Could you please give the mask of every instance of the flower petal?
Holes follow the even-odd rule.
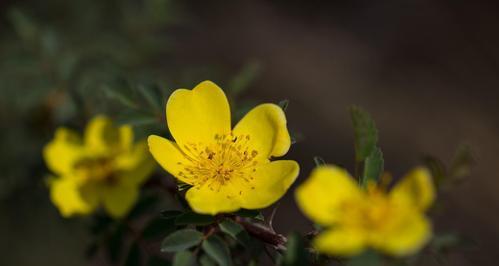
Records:
[[[65,217],[69,217],[78,214],[87,214],[93,211],[96,206],[84,200],[80,193],[78,184],[73,178],[69,177],[62,177],[60,178],[55,178],[49,181],[50,191],[50,195],[52,203],[58,208],[61,215]]]
[[[129,185],[138,185],[142,184],[151,173],[154,169],[155,165],[153,160],[148,150],[147,144],[144,140],[140,142],[136,143],[130,151],[120,154],[116,159],[116,168],[121,174],[122,182],[126,183]]]
[[[84,150],[79,134],[71,130],[64,128],[60,128],[56,131],[54,139],[45,146],[43,151],[43,155],[45,160],[48,167],[51,171],[60,175],[63,175],[71,173],[74,163],[84,155]]]
[[[306,181],[296,189],[295,195],[297,203],[303,212],[313,221],[323,225],[331,225],[341,219],[341,207],[345,202],[362,200],[363,193],[350,175],[343,169],[336,166],[318,166],[311,174],[307,181]]]
[[[131,209],[134,205],[137,200],[139,195],[139,191],[136,186],[120,185],[115,186],[107,186],[101,188],[101,196],[103,200],[104,207],[111,216],[115,218],[120,218],[127,214]]]
[[[194,144],[201,143],[207,144],[213,142],[216,134],[226,134],[230,133],[231,127],[230,109],[228,101],[223,91],[211,81],[205,81],[197,85],[193,90],[179,89],[173,92],[169,98],[166,107],[166,114],[168,127],[173,137],[182,150],[184,145],[194,143]]]
[[[221,186],[219,190],[213,190],[206,182],[203,186],[190,188],[186,193],[186,199],[193,210],[198,213],[214,215],[220,213],[227,213],[235,211],[241,208],[240,201],[230,186]]]
[[[424,215],[418,212],[413,212],[409,215],[404,213],[403,217],[393,217],[390,219],[401,219],[388,231],[383,231],[375,233],[371,236],[370,243],[372,245],[377,249],[394,256],[405,256],[413,254],[422,248],[430,239],[432,232],[430,223]]]
[[[85,130],[85,144],[87,148],[95,154],[102,154],[106,155],[110,153],[114,153],[118,151],[129,149],[133,143],[133,131],[131,127],[127,125],[116,127],[110,119],[102,115],[100,115],[93,118],[88,124]]]
[[[366,247],[366,238],[365,232],[360,230],[361,229],[346,227],[335,227],[334,229],[330,229],[323,232],[318,235],[313,241],[313,245],[319,252],[335,256],[342,256],[347,257],[356,255],[362,252]]]
[[[234,135],[238,136],[243,135],[250,135],[248,146],[257,151],[258,151],[259,155],[265,158],[272,156],[278,157],[286,154],[290,147],[291,143],[290,137],[286,125],[286,119],[283,109],[274,104],[261,104],[253,109],[245,115],[239,123],[234,127]]]
[[[435,190],[430,172],[426,168],[420,167],[408,173],[390,192],[390,198],[396,203],[413,208],[415,207],[420,210],[423,211],[430,207],[435,198]]]
[[[193,185],[195,180],[190,180],[181,175],[181,172],[184,171],[184,166],[190,163],[176,144],[164,138],[154,135],[148,136],[148,142],[150,151],[156,161],[167,171],[172,175],[181,181]]]
[[[249,183],[241,182],[239,186],[241,194],[242,207],[248,209],[259,209],[267,207],[275,202],[283,196],[296,179],[299,173],[299,166],[297,162],[289,160],[280,160],[278,161],[274,161],[257,168],[256,172],[251,173],[253,178]]]

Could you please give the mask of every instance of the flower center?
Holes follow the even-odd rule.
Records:
[[[178,164],[183,166],[183,170],[178,173],[178,175],[190,181],[195,186],[203,186],[206,182],[211,190],[218,191],[221,186],[225,185],[236,178],[248,183],[254,178],[249,174],[256,171],[255,167],[258,163],[256,159],[258,152],[250,148],[248,144],[250,139],[250,135],[241,135],[235,136],[232,133],[223,135],[215,134],[214,141],[208,144],[200,143],[195,144],[191,143],[183,146],[189,164],[184,164],[178,161]]]
[[[389,224],[390,217],[392,214],[392,205],[384,192],[378,188],[369,187],[367,193],[367,197],[360,201],[350,202],[345,202],[342,207],[343,224],[365,229],[369,231],[382,229]]]
[[[114,183],[116,180],[115,175],[113,175],[113,163],[112,159],[106,158],[84,158],[76,163],[74,167],[77,175],[83,178],[83,180],[90,181],[102,181],[108,183]]]

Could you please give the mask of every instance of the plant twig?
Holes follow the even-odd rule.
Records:
[[[272,245],[275,249],[280,250],[286,250],[285,245],[287,241],[286,237],[280,234],[275,233],[272,229],[262,224],[249,222],[245,219],[241,217],[235,217],[235,221],[244,227],[249,234],[265,243]]]

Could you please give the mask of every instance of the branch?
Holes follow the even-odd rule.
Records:
[[[262,224],[249,222],[245,219],[241,217],[235,217],[235,221],[244,227],[247,232],[255,238],[259,239],[263,242],[271,245],[278,250],[282,250],[282,251],[286,250],[285,245],[287,241],[286,237],[280,234],[275,233],[272,229]]]

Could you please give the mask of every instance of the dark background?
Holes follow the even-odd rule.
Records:
[[[222,67],[233,73],[249,61],[257,61],[262,67],[261,74],[242,96],[260,101],[276,102],[286,98],[290,100],[287,116],[290,130],[302,136],[286,157],[299,161],[302,168],[298,183],[305,179],[314,165],[312,158],[319,154],[328,162],[353,167],[353,136],[347,109],[351,104],[358,104],[368,110],[376,120],[385,161],[385,168],[398,177],[419,163],[422,155],[431,154],[449,162],[459,144],[466,143],[472,147],[476,163],[470,178],[439,199],[446,207],[436,215],[436,230],[461,233],[473,241],[472,245],[455,251],[442,261],[429,259],[422,264],[465,265],[495,265],[499,259],[499,195],[498,166],[499,160],[499,8],[496,1],[439,1],[435,0],[401,1],[191,1],[181,3],[186,20],[169,33],[175,53],[167,57],[170,69],[181,68],[197,65]],[[81,254],[87,237],[78,220],[62,220],[48,200],[45,188],[41,184],[20,186],[15,195],[3,200],[0,211],[0,265],[86,265]],[[274,222],[278,232],[308,231],[312,226],[300,213],[292,199],[293,187],[280,206]],[[14,5],[15,1],[0,2],[2,10]],[[213,77],[199,75],[199,81]],[[187,88],[195,84],[175,84]],[[223,86],[224,81],[213,80]]]

